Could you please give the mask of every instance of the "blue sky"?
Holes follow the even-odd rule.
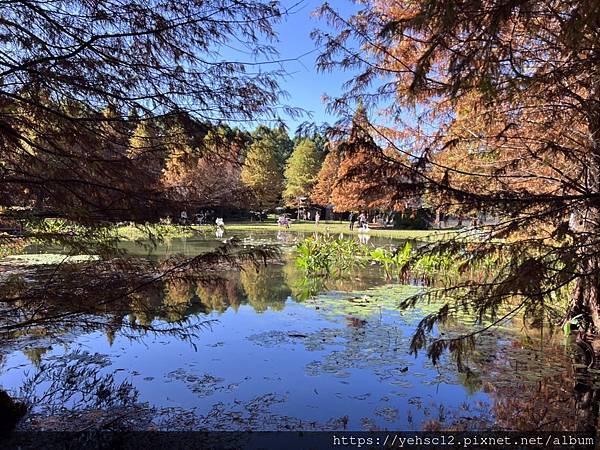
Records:
[[[351,76],[351,72],[337,71],[333,73],[318,73],[315,67],[315,61],[319,53],[314,42],[310,37],[310,32],[316,28],[327,29],[327,24],[322,20],[311,17],[311,13],[322,4],[322,0],[305,0],[295,8],[292,13],[276,26],[280,41],[276,43],[281,59],[288,59],[297,58],[303,54],[299,61],[285,62],[284,67],[291,76],[280,84],[291,95],[284,103],[304,109],[313,113],[313,117],[305,119],[313,121],[319,124],[323,122],[334,123],[336,117],[326,113],[326,106],[322,100],[323,93],[333,97],[340,93],[342,84]],[[346,15],[358,9],[356,5],[348,0],[332,0],[328,3]],[[296,126],[304,120],[286,120],[291,132],[295,130]],[[282,0],[282,8],[288,8],[295,4],[295,0]]]

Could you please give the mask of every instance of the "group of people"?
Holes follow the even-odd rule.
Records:
[[[283,215],[278,217],[278,225],[287,228],[289,228],[290,224],[290,221],[287,216]]]
[[[216,228],[216,237],[222,237],[225,229],[225,226],[223,218],[216,218],[215,222]],[[187,211],[182,210],[180,214],[180,219],[179,221],[181,225],[189,225]],[[196,220],[197,224],[203,224],[209,214],[201,212],[196,215]]]
[[[289,227],[291,223],[290,219],[285,215],[282,215],[278,217],[278,225],[286,228],[290,228]],[[320,221],[320,212],[316,210],[314,217],[315,225],[318,226]],[[306,213],[305,211],[301,216],[299,213],[299,217],[310,217],[310,212]]]
[[[215,217],[214,216],[214,211],[205,211],[201,210],[190,219],[186,210],[182,210],[179,217],[179,223],[182,225],[187,225],[193,223],[199,225],[208,224],[211,216]]]
[[[369,231],[368,220],[366,214],[363,212],[357,215],[352,211],[349,216],[349,229],[354,230],[355,225],[358,221],[358,229],[364,232]],[[291,222],[290,220],[285,214],[278,217],[278,225],[289,229]],[[217,229],[217,233],[222,235],[224,230],[224,222],[222,218],[217,218],[215,222]],[[180,215],[180,224],[184,225],[188,225],[188,217],[187,213],[184,209]],[[198,224],[203,224],[207,216],[207,214],[201,212],[195,216]],[[320,221],[320,212],[316,210],[314,217],[315,225],[318,226]],[[310,216],[310,212],[303,211],[302,217],[306,218]]]
[[[357,221],[358,223],[359,230],[363,231],[367,231],[369,230],[367,217],[364,212],[361,212],[357,217],[354,212],[351,212],[349,218],[349,228],[350,230],[354,230],[354,225]]]

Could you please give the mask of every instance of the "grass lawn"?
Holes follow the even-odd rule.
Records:
[[[276,221],[269,219],[262,222],[225,222],[225,232],[264,231],[284,231],[310,233],[317,231],[322,233],[341,234],[359,234],[358,225],[351,231],[348,227],[348,222],[330,221],[321,220],[319,226],[315,225],[314,221],[294,221],[288,230],[278,225]],[[214,233],[214,225],[194,225],[190,226],[170,225],[157,225],[141,226],[127,225],[118,228],[119,237],[130,240],[143,239],[147,238],[149,232],[164,237],[191,237],[198,233]],[[388,237],[402,239],[433,239],[437,240],[447,238],[454,234],[456,230],[424,230],[402,229],[369,229],[368,234],[372,236]]]
[[[321,220],[319,226],[315,225],[314,221],[294,221],[287,230],[283,227],[279,226],[275,221],[269,220],[262,222],[251,222],[225,223],[225,231],[280,231],[284,230],[294,232],[316,232],[338,234],[342,233],[347,234],[359,234],[358,226],[355,223],[355,229],[350,231],[348,222],[330,221]],[[454,233],[452,230],[421,230],[399,229],[369,229],[368,234],[374,236],[389,237],[403,239],[417,239],[432,238],[439,239]],[[213,229],[209,226],[194,226],[195,229]]]

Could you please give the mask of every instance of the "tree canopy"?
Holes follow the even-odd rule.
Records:
[[[337,148],[333,145],[331,150],[327,154],[317,176],[317,180],[311,194],[311,201],[321,206],[326,207],[333,204],[332,196],[334,187],[338,179],[338,173],[340,162],[340,156]]]
[[[281,72],[251,69],[257,61],[277,57],[269,43],[275,36],[272,26],[284,13],[275,3],[250,0],[242,2],[150,1],[110,2],[69,0],[58,5],[53,2],[11,2],[3,5],[0,27],[0,109],[2,113],[2,179],[0,197],[15,199],[24,192],[44,200],[38,203],[39,214],[68,216],[79,220],[123,215],[125,211],[151,214],[162,199],[160,193],[136,183],[141,167],[113,152],[108,159],[105,154],[108,142],[127,143],[131,130],[138,129],[139,140],[144,139],[139,126],[149,119],[167,122],[173,118],[206,122],[270,119],[277,117],[275,106],[281,93],[277,80]],[[247,62],[227,60],[220,55],[221,47],[233,43],[244,46],[253,56]],[[167,126],[160,131],[164,138],[174,128]]]
[[[283,139],[279,131],[268,132],[264,129],[258,129],[258,135],[254,135],[254,140],[248,149],[241,173],[241,180],[250,191],[252,198],[251,204],[260,211],[271,209],[278,204],[284,183],[282,162],[283,163],[282,151],[286,149],[287,140]]]
[[[388,2],[368,1],[353,17],[344,17],[327,4],[320,11],[340,32],[336,35],[318,31],[315,36],[326,48],[318,61],[323,70],[342,68],[357,70],[361,73],[351,79],[344,94],[330,105],[342,115],[361,97],[368,107],[381,108],[393,134],[374,122],[367,125],[370,132],[406,158],[389,157],[401,175],[410,170],[418,181],[408,186],[399,175],[397,191],[405,196],[426,195],[431,206],[469,213],[485,210],[502,218],[494,227],[492,235],[503,238],[502,251],[511,253],[492,284],[450,285],[443,291],[448,304],[422,323],[413,343],[415,349],[429,345],[430,354],[438,355],[443,348],[459,349],[458,340],[425,339],[434,324],[462,305],[482,313],[517,301],[516,311],[525,311],[531,320],[556,319],[551,300],[567,286],[571,291],[571,305],[563,320],[582,313],[588,329],[600,331],[599,261],[593,249],[599,245],[600,210],[598,203],[600,188],[600,91],[599,86],[600,4],[588,1],[476,1],[425,0]],[[498,251],[499,243],[489,240],[470,247],[473,263]]]
[[[322,161],[322,157],[314,141],[307,139],[303,139],[297,143],[291,155],[287,161],[284,174],[285,178],[285,187],[283,194],[286,205],[291,206],[298,206],[298,198],[303,197],[308,198],[317,180],[318,173],[320,169]]]

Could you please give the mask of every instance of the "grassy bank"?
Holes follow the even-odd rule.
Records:
[[[354,230],[349,230],[347,222],[331,221],[321,221],[318,227],[313,221],[296,221],[287,229],[278,225],[275,220],[267,220],[262,222],[239,222],[225,223],[225,234],[233,232],[255,232],[259,231],[272,232],[284,231],[304,233],[311,233],[315,232],[335,234],[341,233],[358,235],[360,232],[356,226]],[[157,237],[168,237],[172,238],[183,237],[192,237],[197,234],[214,233],[214,225],[191,226],[169,225],[157,225],[141,226],[127,225],[119,228],[118,233],[121,238],[130,240],[147,239],[150,232]],[[367,234],[374,236],[404,239],[442,239],[452,234],[453,230],[420,230],[398,229],[370,229]]]
[[[314,221],[296,221],[287,229],[280,226],[275,222],[266,221],[264,222],[247,222],[226,224],[226,231],[285,231],[310,233],[315,232],[338,234],[342,233],[347,234],[359,234],[358,226],[355,225],[354,230],[349,230],[348,222],[330,221],[320,221],[319,226],[315,225]],[[372,236],[376,236],[397,238],[401,239],[434,237],[439,238],[441,235],[449,233],[435,230],[412,230],[390,229],[369,229],[368,234]],[[209,228],[207,227],[197,227],[200,228]]]

